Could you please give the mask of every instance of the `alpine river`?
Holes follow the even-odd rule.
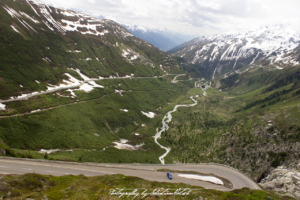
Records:
[[[156,132],[156,133],[154,137],[156,143],[162,148],[166,150],[166,153],[159,157],[160,162],[163,164],[165,164],[164,157],[170,152],[171,148],[169,147],[165,147],[158,143],[157,140],[157,139],[161,138],[161,133],[168,130],[169,128],[168,124],[169,124],[170,121],[171,123],[172,117],[171,113],[176,112],[178,107],[191,107],[197,105],[197,101],[192,98],[194,97],[189,97],[195,102],[194,104],[180,105],[176,105],[173,110],[168,112],[164,117],[162,120],[162,127],[160,131],[159,132],[157,127]]]

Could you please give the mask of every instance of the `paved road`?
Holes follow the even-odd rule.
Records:
[[[180,74],[176,76],[175,76],[173,80],[170,82],[176,83],[177,82],[176,79],[180,76],[186,76],[186,74]]]
[[[40,162],[35,160],[19,159],[14,159],[0,158],[0,174],[18,174],[33,173],[46,174],[58,176],[69,174],[77,175],[82,174],[89,176],[93,176],[109,174],[121,174],[140,177],[151,181],[170,182],[179,182],[199,186],[210,189],[225,191],[230,190],[223,186],[201,181],[188,179],[179,177],[177,173],[173,173],[173,180],[168,180],[165,172],[157,172],[156,169],[162,169],[164,168],[180,170],[189,170],[198,171],[204,173],[213,173],[228,179],[233,183],[235,189],[245,187],[252,189],[260,189],[254,182],[239,172],[229,168],[221,166],[209,165],[134,165],[108,164],[110,165],[101,164],[98,166],[89,166],[85,164],[60,163],[54,162]]]
[[[101,78],[97,79],[93,78],[87,80],[81,81],[82,82],[76,85],[68,86],[67,86],[50,90],[51,91],[44,91],[27,94],[27,96],[21,97],[14,99],[8,99],[4,100],[0,99],[0,103],[5,103],[19,101],[27,100],[32,97],[50,93],[53,93],[62,90],[77,88],[88,82],[93,81],[109,80],[120,79],[148,79],[161,78],[170,75],[175,75],[182,76],[186,74],[166,74],[162,76],[148,77],[129,77],[131,76],[125,77],[117,77]]]
[[[0,103],[5,103],[19,101],[27,100],[30,98],[44,94],[53,93],[57,91],[63,90],[80,87],[81,86],[85,83],[91,81],[96,81],[112,79],[149,79],[160,78],[171,75],[186,76],[186,74],[166,74],[162,76],[148,77],[115,77],[96,79],[91,79],[82,81],[81,83],[76,85],[59,88],[48,91],[43,91],[32,94],[31,93],[24,97],[22,97],[14,99],[10,99],[4,100],[0,99]],[[88,101],[92,101],[103,98],[105,95],[99,98],[83,101],[78,102],[74,102],[67,104],[60,105],[38,110],[37,112],[48,110],[56,108],[73,104],[78,103],[83,103]],[[30,114],[32,113],[20,113],[18,114],[8,115],[4,116],[0,116],[0,120],[2,118],[6,118]],[[175,79],[177,76],[173,79],[175,80]],[[178,81],[174,82],[175,83]]]

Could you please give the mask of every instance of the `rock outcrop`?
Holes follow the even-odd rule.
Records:
[[[276,191],[274,192],[286,193],[290,193],[294,195],[298,198],[300,198],[300,171],[296,169],[287,169],[282,166],[280,166],[272,171],[266,178],[261,181],[260,185],[266,189]]]

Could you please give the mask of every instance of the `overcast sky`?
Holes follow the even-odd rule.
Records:
[[[102,15],[111,19],[115,19],[119,22],[139,25],[151,28],[165,28],[174,31],[198,36],[217,33],[229,30],[251,29],[260,26],[281,23],[300,24],[300,11],[299,13],[300,4],[300,0],[41,0],[44,2],[60,8],[71,8],[89,12],[95,16]]]

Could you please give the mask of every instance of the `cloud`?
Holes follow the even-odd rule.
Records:
[[[78,9],[92,13],[97,16],[104,15],[124,23],[128,23],[140,25],[151,28],[166,28],[180,32],[187,32],[199,35],[217,33],[225,30],[238,29],[245,29],[252,28],[264,25],[279,23],[292,23],[299,24],[300,16],[298,9],[300,6],[300,1],[292,0],[285,0],[283,3],[282,0],[150,0],[86,0],[44,0],[44,2],[53,4],[55,6]]]

